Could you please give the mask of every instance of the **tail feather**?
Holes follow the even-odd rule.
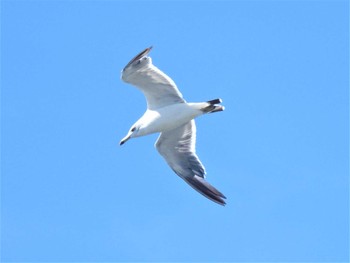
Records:
[[[212,107],[215,107],[213,109],[208,112],[208,113],[212,113],[222,111],[224,110],[224,106],[218,105],[212,105]]]
[[[224,106],[218,105],[215,104],[219,104],[223,101],[222,100],[218,98],[219,99],[216,99],[208,101],[207,102],[209,105],[203,108],[202,111],[205,113],[212,113],[222,111],[224,110]]]
[[[204,196],[213,201],[219,204],[224,206],[226,203],[223,199],[227,199],[226,198],[221,192],[211,185],[203,178],[196,175],[192,176],[194,177],[185,178],[183,177],[184,180],[193,188]]]
[[[222,101],[219,97],[218,99],[216,99],[208,101],[206,102],[213,105],[214,104],[218,104],[222,103]]]

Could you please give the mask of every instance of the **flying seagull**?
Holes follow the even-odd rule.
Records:
[[[152,59],[148,55],[152,48],[151,46],[140,53],[127,64],[122,71],[121,77],[124,82],[132,84],[145,94],[147,102],[147,109],[143,116],[132,125],[127,135],[120,141],[120,145],[122,145],[131,138],[138,137],[154,133],[160,133],[155,145],[158,151],[177,175],[187,182],[190,186],[209,199],[221,205],[225,205],[225,196],[205,180],[205,169],[195,152],[196,134],[195,118],[204,114],[223,111],[224,107],[220,105],[222,99],[215,99],[210,101],[198,103],[187,103],[171,78],[164,73],[152,64]]]

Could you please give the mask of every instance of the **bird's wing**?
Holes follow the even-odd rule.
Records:
[[[211,185],[205,180],[205,169],[195,152],[196,132],[196,128],[194,120],[191,121],[175,129],[161,133],[155,145],[160,154],[162,155],[168,164],[174,171],[178,175],[188,183],[192,187],[200,193],[213,201],[222,205],[226,205],[223,199],[227,198],[223,194]]]
[[[180,92],[171,78],[170,78],[164,73],[152,64],[151,58],[147,56],[151,49],[151,47],[146,49],[140,53],[129,62],[125,67],[122,72],[122,80],[135,86],[143,92],[145,96],[147,101],[147,105],[148,109],[154,109],[173,104],[178,103],[185,102]]]

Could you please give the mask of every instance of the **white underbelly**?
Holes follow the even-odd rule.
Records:
[[[194,108],[185,103],[176,104],[165,107],[155,110],[147,110],[143,117],[145,121],[145,125],[143,129],[142,135],[146,135],[152,133],[156,133],[171,130],[183,125],[203,113],[199,110]]]

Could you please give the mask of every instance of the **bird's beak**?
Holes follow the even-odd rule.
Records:
[[[120,142],[120,145],[122,145],[131,138],[132,133],[129,133],[128,135],[123,138]]]

